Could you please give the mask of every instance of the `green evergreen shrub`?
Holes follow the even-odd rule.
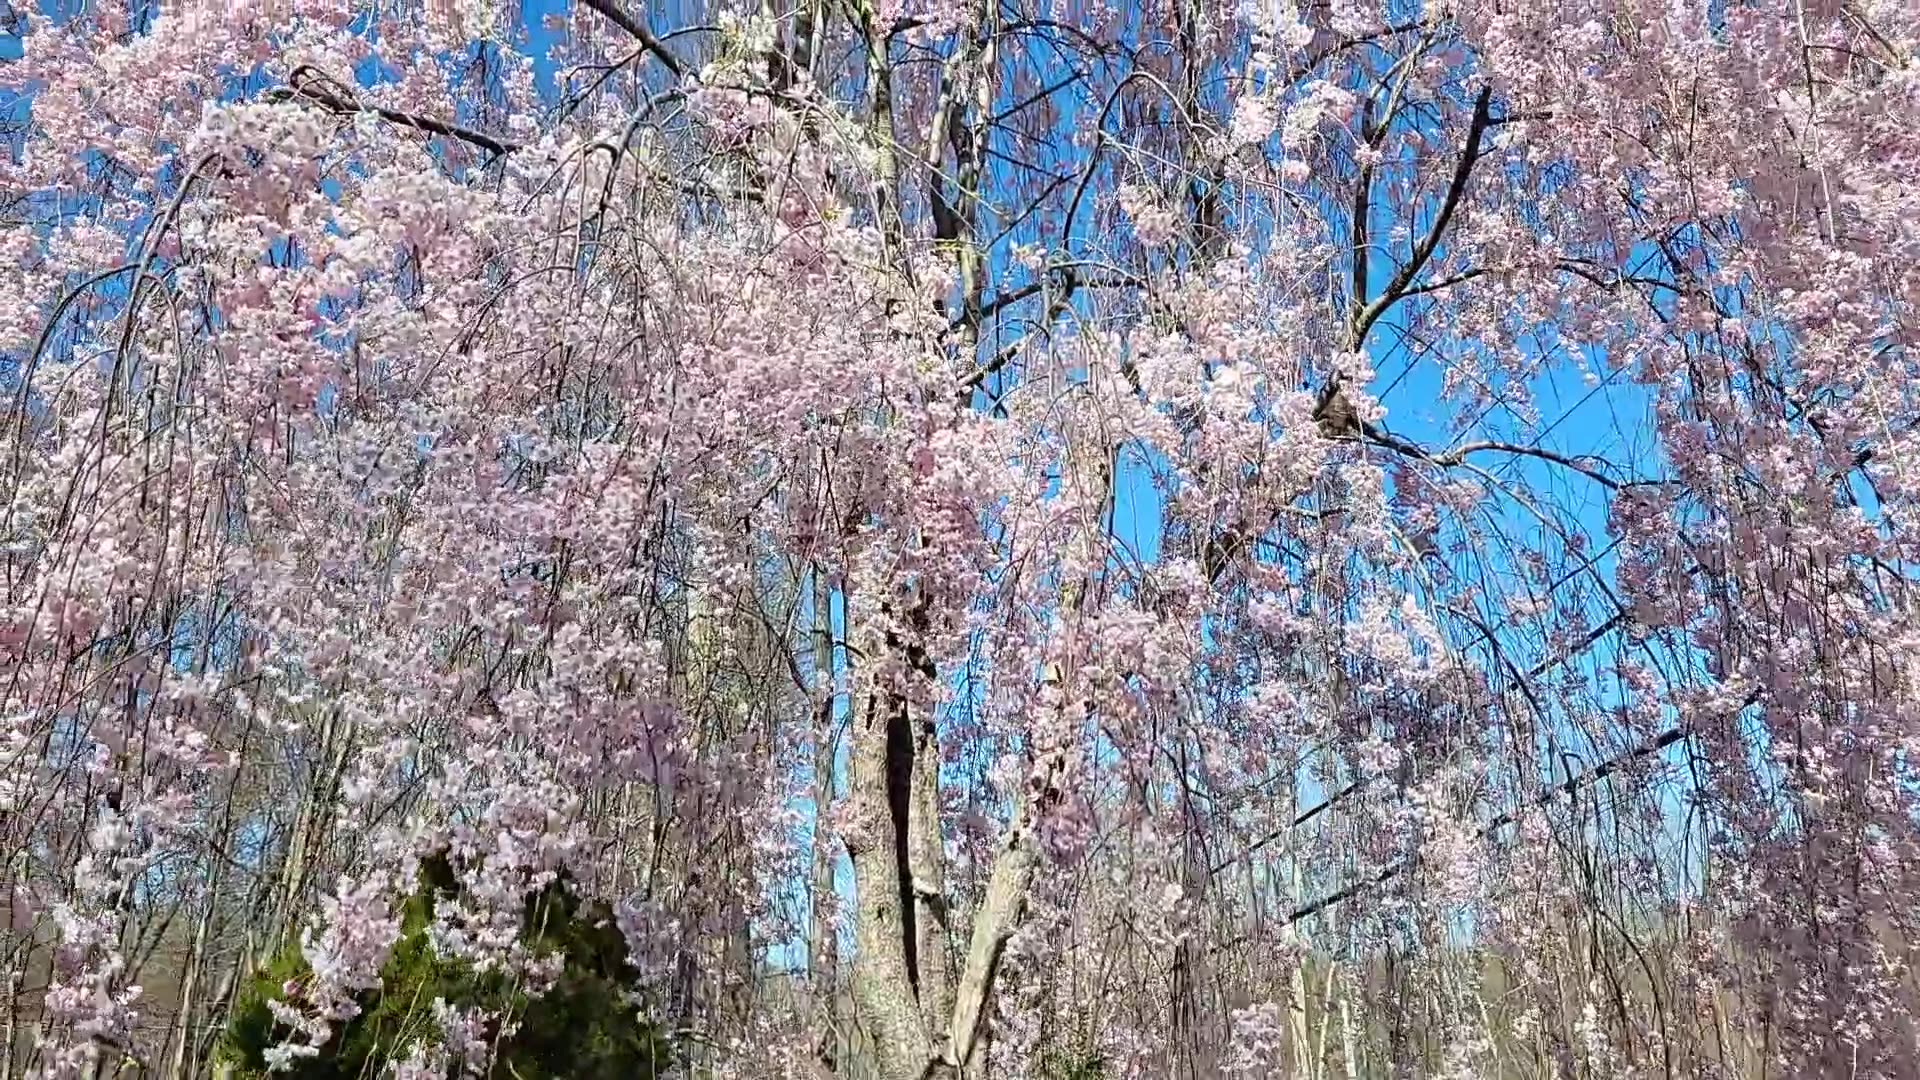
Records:
[[[300,1080],[372,1080],[434,1033],[433,1001],[438,998],[458,1007],[490,1009],[518,1023],[499,1044],[492,1076],[520,1080],[652,1080],[670,1064],[670,1047],[662,1032],[626,1002],[638,975],[628,963],[626,943],[604,904],[582,903],[564,878],[527,897],[522,942],[537,955],[561,954],[565,961],[556,983],[543,995],[531,998],[499,971],[481,973],[465,962],[436,956],[426,937],[438,901],[457,894],[457,880],[445,858],[423,860],[420,884],[404,905],[400,938],[381,973],[381,985],[359,995],[360,1014],[336,1028],[318,1056],[296,1059],[290,1072],[274,1074]],[[289,1029],[275,1021],[267,1003],[284,999],[284,985],[305,980],[312,974],[296,942],[281,952],[239,992],[218,1052],[238,1076],[267,1076],[266,1051],[289,1037]]]

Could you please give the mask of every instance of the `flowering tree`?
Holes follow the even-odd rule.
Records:
[[[314,1057],[381,983],[423,861],[456,878],[423,933],[433,954],[536,999],[565,976],[566,956],[529,945],[524,899],[563,877],[610,909],[627,945],[636,1024],[661,1024],[695,1076],[1916,1076],[1916,631],[1910,608],[1913,303],[1920,299],[1920,12],[1889,0],[1616,3],[956,2],[674,6],[671,17],[601,0],[524,15],[485,3],[256,2],[53,4],[18,14],[0,314],[8,387],[0,780],[6,1076],[200,1075],[242,989],[293,946],[308,974],[278,1012],[281,1063]],[[437,1000],[390,1050],[403,1076],[485,1071],[515,1019]]]

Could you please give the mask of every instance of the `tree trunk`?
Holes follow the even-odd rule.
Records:
[[[852,991],[864,1025],[875,1044],[879,1080],[921,1080],[934,1054],[921,1014],[911,947],[914,940],[906,842],[911,785],[913,739],[903,701],[869,696],[854,725],[850,793],[854,820],[845,837],[854,872],[857,894]]]
[[[821,1012],[822,1041],[830,1061],[838,1061],[838,1025],[836,1016],[838,945],[833,915],[836,899],[833,838],[828,824],[834,796],[836,741],[834,732],[836,695],[831,620],[831,591],[822,568],[816,566],[813,577],[813,662],[816,680],[824,683],[824,693],[816,711],[814,727],[813,796],[815,811],[808,960],[810,981]]]
[[[184,1077],[190,1075],[193,1040],[193,1017],[210,929],[217,908],[217,872],[210,880],[206,907],[198,921],[185,963],[184,977],[175,1016],[178,1038],[171,1041],[170,1054],[165,1075],[169,1077]]]

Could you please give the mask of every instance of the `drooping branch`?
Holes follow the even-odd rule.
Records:
[[[1255,839],[1237,854],[1220,860],[1210,868],[1210,874],[1216,876],[1237,862],[1263,849],[1363,792],[1371,785],[1362,777],[1346,784],[1318,803]],[[1597,624],[1578,640],[1524,672],[1513,668],[1511,661],[1502,656],[1515,682],[1530,700],[1535,699],[1529,683],[1546,672],[1586,652],[1608,634],[1619,628],[1626,620],[1625,614],[1617,613]],[[1492,642],[1491,633],[1481,626],[1482,633]],[[1403,774],[1399,779],[1403,785],[1407,778]]]
[[[1563,795],[1571,796],[1632,764],[1679,742],[1692,734],[1692,727],[1683,724],[1672,727],[1650,739],[1562,783],[1549,788],[1529,802],[1523,809],[1532,809],[1547,805]],[[1284,925],[1293,925],[1333,906],[1404,874],[1418,865],[1419,857],[1415,855],[1391,863],[1363,879],[1294,909],[1284,921]],[[1500,829],[1517,821],[1520,811],[1510,810],[1496,815],[1479,829],[1477,836],[1483,839]]]
[[[1567,455],[1534,445],[1492,440],[1484,440],[1460,445],[1445,451],[1435,452],[1356,416],[1337,388],[1331,396],[1324,397],[1316,416],[1325,434],[1332,438],[1356,439],[1441,468],[1453,468],[1463,465],[1468,456],[1486,453],[1503,453],[1535,458],[1568,468],[1613,491],[1657,485],[1660,481],[1624,481],[1616,479],[1587,462],[1602,460],[1588,455]]]

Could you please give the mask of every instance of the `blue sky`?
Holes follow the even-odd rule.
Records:
[[[1652,478],[1661,474],[1661,463],[1645,430],[1648,402],[1644,391],[1620,377],[1597,389],[1587,384],[1565,359],[1545,364],[1529,386],[1551,424],[1541,432],[1496,409],[1481,419],[1472,436],[1538,445],[1565,455],[1597,454],[1611,460],[1625,477]],[[1394,314],[1375,329],[1369,343],[1378,376],[1375,384],[1389,410],[1385,425],[1398,435],[1440,450],[1452,441],[1451,414],[1442,408],[1441,371],[1430,358],[1417,357],[1396,342],[1402,315]],[[1154,481],[1155,461],[1137,448],[1122,457],[1115,527],[1118,537],[1149,563],[1158,556],[1161,500]],[[1593,539],[1596,552],[1605,545],[1605,504],[1594,484],[1550,463],[1523,457],[1502,461],[1488,457],[1487,467],[1531,490],[1562,492],[1572,497],[1562,506],[1576,508],[1569,523]],[[544,89],[555,94],[560,71],[546,55],[556,36],[542,25],[544,15],[568,12],[569,5],[550,0],[521,4],[521,24],[528,30],[528,49]],[[1495,522],[1527,546],[1539,547],[1540,527],[1523,507],[1504,501]],[[637,16],[643,11],[661,33],[688,24],[687,5],[629,3],[625,8]],[[1601,670],[1614,651],[1609,647],[1591,650],[1576,660],[1596,687],[1611,685]],[[1008,280],[1010,244],[1036,239],[1031,226],[1012,232],[989,268],[997,280]],[[1524,657],[1527,644],[1518,633],[1495,626],[1507,648]],[[1375,259],[1374,289],[1381,288],[1392,268],[1385,259]],[[1089,241],[1094,224],[1083,214],[1073,245]],[[1485,650],[1469,632],[1456,642],[1468,651],[1484,657]],[[793,945],[776,950],[775,963],[799,963]],[[1596,574],[1611,578],[1613,558],[1604,555],[1593,564]],[[18,55],[18,39],[0,38],[0,57]],[[1596,602],[1588,614],[1591,625],[1605,620],[1612,612]],[[1303,801],[1313,802],[1318,783],[1305,775]],[[1595,370],[1605,371],[1605,356],[1588,357]],[[842,891],[852,889],[842,858]],[[1684,745],[1667,752],[1675,760],[1683,753]],[[845,621],[836,601],[835,623]],[[1492,569],[1501,569],[1496,549]],[[992,168],[1008,169],[999,158]],[[1485,569],[1487,554],[1476,555]],[[803,609],[801,626],[810,621]]]

